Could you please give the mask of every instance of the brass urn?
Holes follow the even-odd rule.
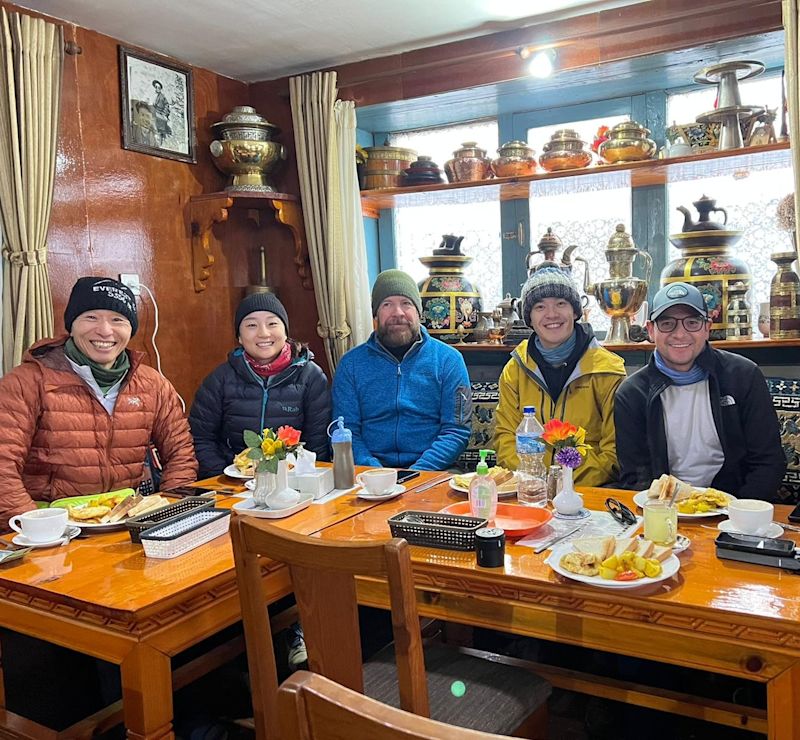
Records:
[[[272,139],[280,133],[279,128],[260,115],[251,106],[237,106],[219,122],[212,125],[211,129],[219,138],[212,141],[209,147],[215,164],[219,170],[230,177],[225,190],[231,192],[276,192],[268,176],[280,162],[286,158],[286,151],[283,145]]]

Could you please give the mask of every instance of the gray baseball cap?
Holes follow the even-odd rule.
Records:
[[[654,320],[666,310],[674,306],[681,305],[694,309],[703,317],[707,319],[708,315],[707,307],[702,294],[696,287],[682,282],[675,282],[667,285],[660,289],[653,299],[649,320]]]

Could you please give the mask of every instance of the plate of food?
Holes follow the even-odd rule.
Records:
[[[129,518],[161,508],[171,503],[168,498],[158,495],[144,496],[136,495],[132,489],[123,489],[119,491],[102,494],[73,497],[60,499],[52,503],[50,507],[67,508],[70,525],[79,526],[82,531],[101,532],[124,528],[126,522]]]
[[[643,540],[636,537],[618,538],[607,537],[589,537],[562,543],[554,546],[546,562],[557,573],[567,578],[600,588],[623,589],[637,588],[657,583],[675,575],[680,568],[680,560],[673,552],[672,547],[661,547],[649,540]]]
[[[488,473],[494,480],[497,486],[499,498],[513,497],[517,492],[517,483],[516,474],[512,471],[499,466],[490,467]],[[468,494],[470,484],[476,473],[472,472],[466,474],[453,476],[449,482],[451,489],[459,492]]]
[[[727,504],[737,498],[727,493],[711,488],[696,487],[682,481],[674,476],[665,474],[653,482],[648,490],[636,493],[633,498],[634,503],[641,508],[650,500],[669,500],[675,493],[675,503],[679,517],[688,518],[701,518],[727,515]]]

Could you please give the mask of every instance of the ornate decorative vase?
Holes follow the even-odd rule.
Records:
[[[216,167],[231,178],[224,190],[238,192],[276,192],[268,176],[286,156],[285,147],[272,139],[280,132],[279,128],[260,115],[251,106],[237,106],[219,122],[211,126],[212,132],[220,138],[212,141],[209,147]]]
[[[365,170],[365,189],[376,189],[398,187],[405,185],[405,171],[418,156],[415,150],[399,147],[395,147],[387,145],[364,148],[367,155]]]
[[[770,259],[778,265],[778,272],[773,276],[770,287],[770,301],[769,305],[770,325],[769,336],[774,339],[793,339],[800,338],[800,279],[797,273],[791,267],[797,256],[795,252],[779,252],[771,255]]]
[[[253,492],[253,499],[258,506],[269,508],[285,508],[296,503],[299,497],[297,491],[288,487],[288,463],[286,459],[278,461],[277,473],[263,472],[255,472],[255,486]]]
[[[461,244],[464,236],[443,235],[441,245],[433,251],[433,255],[418,258],[429,270],[429,277],[418,283],[423,307],[421,322],[428,330],[430,334],[448,342],[455,342],[459,340],[458,328],[462,327],[471,333],[477,325],[482,305],[480,291],[463,275],[463,271],[473,259],[461,253]]]
[[[494,174],[492,168],[492,163],[485,150],[479,147],[476,142],[464,142],[461,148],[454,151],[453,158],[447,161],[444,166],[445,172],[449,182],[459,182],[478,181],[492,178]]]
[[[748,340],[752,338],[752,330],[750,306],[746,299],[747,287],[741,282],[737,282],[728,286],[729,300],[727,307],[727,313],[729,325],[726,331],[726,340]]]
[[[650,131],[635,121],[625,121],[614,126],[610,131],[607,138],[599,144],[597,152],[607,163],[614,163],[627,162],[651,159],[657,154],[657,145],[652,139],[648,138]]]
[[[537,170],[537,163],[534,150],[524,142],[515,140],[505,143],[497,150],[499,156],[492,161],[492,167],[496,177],[517,177],[535,174]]]
[[[661,286],[674,282],[684,282],[692,284],[703,294],[712,323],[710,335],[711,340],[726,340],[728,327],[737,329],[729,320],[728,309],[731,298],[728,287],[736,283],[743,283],[745,291],[751,288],[751,276],[747,262],[732,253],[732,247],[740,240],[742,232],[725,228],[725,225],[710,221],[707,215],[717,209],[714,200],[704,197],[694,204],[701,216],[698,222],[692,222],[687,208],[679,207],[685,218],[684,231],[670,236],[669,241],[681,250],[682,256],[669,263],[661,272]]]
[[[592,153],[584,148],[586,143],[579,136],[575,130],[569,129],[561,129],[556,131],[548,142],[544,144],[542,153],[539,158],[539,163],[542,168],[549,172],[586,167],[592,162]]]

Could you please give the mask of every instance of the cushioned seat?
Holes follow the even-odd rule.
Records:
[[[523,669],[460,653],[457,649],[444,645],[432,645],[424,649],[431,718],[444,723],[497,734],[510,734],[548,700],[552,687],[547,681]],[[364,665],[364,693],[370,697],[394,707],[400,706],[394,651],[392,646],[387,646]],[[455,681],[462,681],[467,691],[460,698],[451,690]]]

